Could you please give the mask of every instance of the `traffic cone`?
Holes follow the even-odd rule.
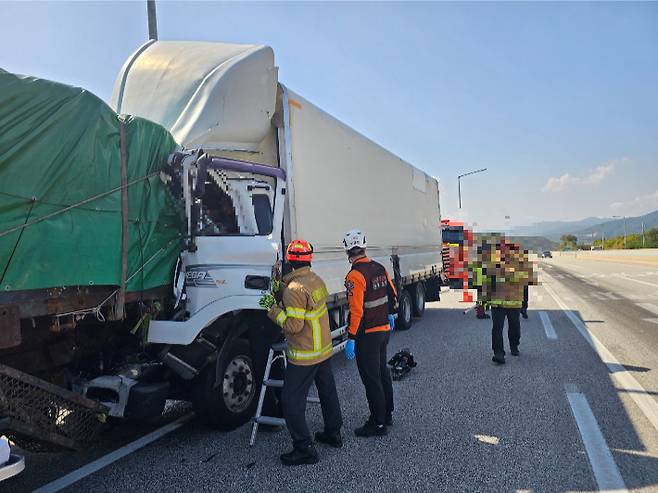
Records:
[[[468,274],[466,273],[463,279],[463,296],[461,302],[463,302],[472,303],[474,300],[473,295],[469,292],[468,283]]]

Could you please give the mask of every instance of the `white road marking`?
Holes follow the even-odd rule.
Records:
[[[181,427],[193,417],[193,413],[189,413],[173,422],[166,425],[112,452],[64,476],[33,491],[32,493],[52,493],[57,492],[96,472],[114,462],[134,452],[155,441],[169,433]]]
[[[643,321],[652,322],[650,323],[658,324],[658,318],[644,318]]]
[[[609,292],[604,292],[603,295],[609,299],[612,300],[620,300],[621,298],[617,295],[615,293]]]
[[[567,391],[567,397],[584,445],[599,490],[609,492],[627,492],[625,484],[595,417],[584,394],[579,392],[573,392]]]
[[[559,339],[555,331],[551,321],[548,315],[545,311],[540,311],[539,313],[547,338],[554,340]]]
[[[635,402],[654,428],[658,431],[658,403],[642,386],[614,356],[592,333],[586,325],[578,316],[569,309],[548,284],[543,284],[546,290],[570,319],[576,328],[599,356],[602,362],[607,366],[611,373],[611,377],[618,383],[617,388],[621,390],[627,390],[629,395]]]
[[[594,291],[595,292],[590,292],[590,294],[592,297],[602,301],[607,301],[607,298],[601,293]]]
[[[650,303],[636,303],[636,305],[644,309],[657,315],[658,315],[658,306],[655,305]]]
[[[618,274],[616,277],[630,281],[646,285],[653,287],[658,288],[658,284],[652,283],[646,281],[635,279],[632,278],[623,274]]]

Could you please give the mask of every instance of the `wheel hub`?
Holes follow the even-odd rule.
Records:
[[[250,360],[244,356],[236,356],[227,366],[224,374],[222,387],[224,401],[228,409],[233,412],[238,413],[244,410],[249,406],[255,390]]]

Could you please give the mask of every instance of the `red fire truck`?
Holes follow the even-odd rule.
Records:
[[[468,280],[468,272],[466,268],[466,264],[468,260],[468,248],[473,245],[473,231],[465,227],[463,221],[455,221],[448,219],[441,219],[442,239],[442,249],[444,273],[447,279],[448,286],[452,289],[463,289]]]

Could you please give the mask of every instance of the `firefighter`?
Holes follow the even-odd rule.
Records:
[[[261,303],[268,311],[268,317],[280,326],[287,340],[287,359],[282,396],[283,414],[293,441],[293,451],[281,455],[281,462],[286,465],[315,464],[319,459],[306,422],[305,414],[308,391],[313,382],[317,386],[324,422],[324,431],[315,433],[316,440],[337,448],[342,447],[341,429],[342,417],[330,359],[332,355],[332,340],[326,303],[328,292],[324,282],[311,269],[313,246],[305,240],[293,240],[287,247],[286,258],[293,271],[283,277],[281,302],[276,304],[272,295],[265,295]]]
[[[489,292],[486,274],[486,263],[483,256],[488,255],[488,248],[487,239],[483,238],[479,242],[475,250],[476,253],[472,260],[468,262],[467,266],[469,278],[469,285],[477,290],[477,299],[475,308],[476,318],[481,319],[487,319],[492,318],[486,313],[487,307],[487,303]]]
[[[505,364],[505,354],[503,340],[503,330],[506,317],[508,321],[508,336],[510,351],[513,356],[519,356],[520,330],[520,318],[524,295],[524,287],[534,282],[532,265],[523,254],[518,245],[506,241],[502,238],[496,245],[493,255],[491,266],[486,273],[492,276],[491,298],[488,302],[492,308],[492,347],[494,354],[491,360],[498,364]]]
[[[392,425],[392,413],[394,408],[392,382],[388,367],[386,354],[390,333],[394,326],[394,314],[397,307],[397,292],[384,266],[366,257],[366,237],[360,230],[352,230],[344,236],[343,245],[352,267],[345,280],[350,310],[348,330],[348,341],[344,351],[348,360],[356,357],[358,370],[366,391],[366,395],[371,415],[364,425],[354,430],[355,434],[361,437],[379,436],[387,434],[387,426]]]

